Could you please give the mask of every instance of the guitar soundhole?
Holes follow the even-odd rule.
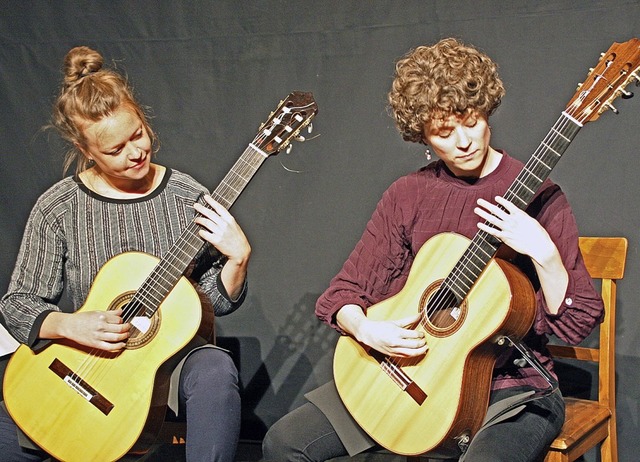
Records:
[[[420,305],[420,309],[423,314],[423,318],[426,330],[432,335],[438,337],[444,337],[453,334],[463,323],[467,313],[467,305],[465,300],[459,305],[454,294],[447,288],[441,285],[441,281],[437,281],[429,286],[424,292],[421,298]]]
[[[109,309],[112,310],[122,308],[125,314],[128,319],[139,316],[141,322],[132,321],[133,325],[138,324],[141,328],[131,327],[131,334],[127,342],[126,349],[135,349],[140,348],[148,343],[157,333],[159,329],[161,321],[161,314],[158,309],[150,318],[143,313],[135,313],[135,309],[130,303],[136,292],[128,292],[121,295],[113,301]],[[144,310],[144,306],[139,309]]]

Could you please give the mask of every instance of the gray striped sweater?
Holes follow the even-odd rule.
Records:
[[[10,332],[21,342],[31,345],[35,342],[43,319],[51,310],[72,312],[81,307],[89,292],[92,282],[100,268],[112,257],[125,251],[140,251],[161,257],[178,238],[195,214],[192,205],[206,189],[190,176],[175,170],[167,169],[161,185],[149,195],[138,199],[120,200],[106,198],[91,191],[74,178],[68,177],[55,184],[38,199],[30,214],[7,293],[0,302],[0,311]],[[199,252],[185,274],[198,283],[198,291],[210,300],[216,316],[227,314],[238,308],[244,298],[246,283],[241,297],[235,302],[230,301],[219,279],[219,275],[224,259],[212,246],[207,245]],[[62,300],[68,300],[72,306],[61,307],[57,304]]]

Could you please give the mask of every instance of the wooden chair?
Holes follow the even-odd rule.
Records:
[[[592,278],[601,280],[601,292],[605,308],[605,318],[600,327],[598,347],[590,348],[578,346],[550,345],[550,351],[554,357],[598,363],[598,400],[591,400],[566,397],[566,419],[560,434],[552,444],[544,462],[572,462],[600,443],[601,462],[618,462],[617,447],[615,388],[615,344],[616,290],[617,282],[624,274],[627,250],[627,242],[626,238],[606,237],[580,237],[580,248],[588,270]]]

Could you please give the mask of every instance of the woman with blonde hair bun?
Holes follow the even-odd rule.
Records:
[[[137,101],[125,78],[116,71],[105,68],[103,57],[87,46],[70,49],[64,60],[64,79],[54,107],[52,124],[70,146],[64,165],[65,171],[75,166],[75,174],[56,183],[38,199],[29,217],[8,291],[0,302],[0,310],[8,329],[18,341],[31,346],[48,339],[64,339],[82,346],[107,352],[118,352],[124,349],[133,326],[122,318],[123,309],[104,311],[77,311],[84,303],[98,270],[115,255],[134,250],[161,257],[195,217],[203,244],[185,274],[194,284],[203,304],[217,316],[227,315],[239,308],[245,298],[247,269],[251,251],[250,245],[240,226],[226,209],[209,196],[206,188],[184,173],[152,162],[158,144],[142,107]],[[214,346],[212,332],[194,338],[175,363],[168,404],[177,418],[187,418],[186,452],[188,461],[234,461],[240,428],[240,402],[237,370],[228,352]],[[0,409],[0,452],[4,461],[27,461],[42,460],[47,457],[25,439],[4,409]],[[63,292],[67,293],[71,306],[59,306]]]

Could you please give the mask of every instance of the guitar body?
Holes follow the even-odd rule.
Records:
[[[118,355],[89,349],[70,342],[53,342],[37,353],[23,344],[17,349],[7,366],[4,383],[4,399],[9,413],[26,435],[55,458],[65,461],[114,461],[125,455],[143,435],[155,436],[164,417],[170,371],[164,371],[161,366],[188,343],[196,334],[201,318],[200,300],[193,286],[183,277],[171,291],[153,316],[150,328],[145,333],[139,332],[130,338],[128,347]],[[114,257],[103,266],[96,277],[86,301],[79,311],[104,311],[116,309],[127,303],[134,292],[141,286],[158,262],[157,258],[141,252],[127,252]],[[101,397],[88,399],[65,382],[65,378],[82,380]]]
[[[339,393],[347,409],[362,428],[382,446],[398,454],[412,455],[421,454],[440,446],[449,447],[456,446],[456,438],[466,435],[471,439],[481,425],[487,411],[493,365],[499,348],[494,341],[503,334],[518,339],[527,333],[535,317],[535,297],[529,280],[514,266],[504,260],[492,259],[459,307],[459,312],[434,314],[423,317],[423,322],[416,328],[424,331],[429,349],[423,357],[411,359],[390,358],[380,359],[381,355],[365,347],[349,336],[342,336],[337,343],[334,360],[334,378]],[[368,308],[367,317],[376,320],[396,320],[422,311],[470,243],[465,237],[450,232],[435,236],[426,242],[417,255],[404,288],[396,295]]]

